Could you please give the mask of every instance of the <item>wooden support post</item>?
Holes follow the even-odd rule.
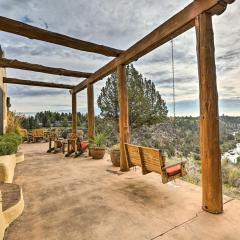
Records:
[[[223,209],[222,190],[221,167],[221,156],[219,144],[219,124],[218,101],[218,96],[216,78],[215,53],[214,46],[214,37],[212,25],[212,16],[206,13],[201,13],[196,19],[197,46],[198,60],[199,75],[200,107],[200,146],[202,166],[202,189],[203,193],[202,200],[202,208],[206,211],[213,213],[222,213]]]
[[[87,87],[87,92],[88,108],[88,136],[89,142],[95,135],[95,122],[94,105],[94,91],[93,86],[92,84],[88,84]]]
[[[129,126],[128,105],[128,100],[127,85],[125,67],[124,65],[118,65],[117,67],[118,83],[118,87],[119,107],[119,121],[120,141],[120,170],[123,171],[129,171],[129,168],[124,149],[124,143],[128,143],[129,141]]]
[[[72,94],[72,133],[75,133],[76,135],[77,131],[77,98],[76,94]]]

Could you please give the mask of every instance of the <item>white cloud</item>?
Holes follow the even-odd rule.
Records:
[[[79,1],[71,0],[66,1],[62,0],[20,0],[0,0],[0,14],[17,20],[24,21],[30,24],[85,40],[122,49],[126,49],[192,1],[188,0],[170,1],[156,0],[134,0],[130,1],[124,0],[117,1],[113,0],[83,0]],[[62,67],[80,71],[93,72],[111,60],[110,58],[95,54],[83,52],[56,45],[28,39],[11,34],[0,32],[0,42],[8,58],[14,58],[25,61],[42,64],[54,67]],[[236,2],[229,6],[224,14],[214,17],[215,42],[216,48],[216,61],[218,72],[219,98],[228,101],[238,98],[240,90],[238,80],[240,73],[239,67],[240,45],[240,40],[238,20],[240,2]],[[188,101],[196,102],[198,98],[198,79],[196,53],[195,31],[192,29],[174,40],[175,69],[176,81],[176,99],[180,107],[179,114],[183,113],[182,106]],[[12,97],[13,108],[19,111],[32,112],[42,110],[71,110],[71,95],[67,94],[48,94],[47,90],[43,88],[37,91],[30,87],[14,86],[8,86]],[[171,52],[170,43],[165,44],[134,63],[136,67],[144,76],[153,80],[156,84],[157,89],[161,92],[170,105],[172,101],[171,76]],[[83,79],[78,79],[17,70],[7,70],[9,76],[28,79],[78,84]],[[78,107],[82,112],[86,112],[86,92],[81,92],[78,97]],[[102,80],[95,84],[95,103],[100,90],[106,80]],[[237,108],[235,112],[240,113]],[[225,112],[229,108],[224,108]]]

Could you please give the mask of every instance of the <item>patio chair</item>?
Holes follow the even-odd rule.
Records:
[[[58,152],[60,151],[65,152],[64,149],[65,149],[64,146],[65,146],[64,141],[66,141],[67,140],[63,138],[63,131],[57,130],[58,131],[54,131],[50,133],[48,138],[49,144],[49,148],[47,152],[59,153]]]
[[[89,146],[89,142],[88,141],[84,141],[82,140],[83,138],[82,134],[80,132],[80,137],[78,134],[70,133],[67,140],[67,152],[65,156],[68,157],[72,155],[73,153],[75,154],[74,157],[77,157],[81,155],[87,150]]]
[[[41,139],[44,140],[45,136],[44,135],[44,130],[42,129],[33,129],[32,132],[32,140],[34,143]]]
[[[27,129],[20,129],[19,132],[20,130],[20,134],[22,138],[22,142],[26,141],[29,142],[29,138]]]
[[[59,139],[58,138],[58,135],[56,131],[52,131],[48,136],[49,147],[47,151],[49,153],[53,151],[54,151],[54,144],[55,140]]]

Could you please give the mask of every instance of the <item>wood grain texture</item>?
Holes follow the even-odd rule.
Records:
[[[94,89],[92,84],[88,84],[87,89],[87,95],[88,113],[88,134],[89,142],[95,135],[95,121],[94,104]]]
[[[21,85],[36,86],[41,87],[58,88],[67,89],[71,89],[75,86],[74,85],[60,84],[56,83],[42,82],[41,81],[25,80],[21,79],[13,78],[4,77],[3,80],[4,83],[13,84]]]
[[[77,134],[77,98],[76,94],[72,94],[72,132],[73,134]]]
[[[213,213],[221,213],[223,209],[221,169],[221,158],[219,142],[219,124],[218,101],[218,96],[216,78],[215,53],[214,46],[214,38],[212,24],[212,16],[206,13],[202,13],[196,20],[197,45],[197,49],[199,73],[200,108],[200,146],[202,166],[202,189],[203,193],[202,206],[204,210]]]
[[[84,80],[75,87],[72,91],[76,93],[86,88],[87,83],[93,83],[98,81],[102,79],[116,70],[117,66],[123,64],[127,64],[145,55],[151,51],[167,42],[173,38],[176,37],[186,31],[195,26],[194,22],[196,17],[203,12],[210,11],[212,15],[215,14],[219,14],[219,10],[218,5],[222,5],[222,3],[228,3],[231,1],[207,0],[195,0],[185,8],[157,28],[139,41],[125,51],[118,57],[114,59],[98,70],[94,73],[87,79]],[[214,8],[218,10],[214,13]]]
[[[91,73],[86,72],[82,72],[64,69],[62,68],[57,68],[49,67],[37,64],[27,63],[29,62],[24,62],[13,59],[0,58],[0,67],[7,68],[11,68],[39,72],[50,74],[66,76],[73,77],[81,78],[85,78],[91,76]]]
[[[101,54],[107,56],[113,56],[115,57],[122,53],[122,50],[117,49],[85,41],[81,40],[61,34],[50,31],[29,25],[18,21],[1,16],[0,17],[0,30],[29,38],[43,41],[56,44],[75,49],[83,51],[96,53]]]
[[[121,65],[120,64],[117,68],[118,84],[119,107],[119,121],[120,141],[120,170],[123,171],[128,171],[129,169],[128,163],[125,155],[124,144],[129,142],[129,125],[128,104],[128,95],[127,82],[126,77],[125,66]]]

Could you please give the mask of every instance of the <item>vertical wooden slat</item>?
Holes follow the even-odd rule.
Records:
[[[95,122],[94,105],[94,91],[93,86],[92,84],[88,84],[87,87],[87,92],[88,108],[88,137],[90,141],[94,136],[95,134]]]
[[[75,133],[76,135],[77,131],[77,99],[76,94],[72,94],[72,133]]]
[[[202,166],[202,189],[203,193],[202,200],[202,206],[204,210],[213,213],[221,213],[223,210],[222,189],[221,168],[221,156],[219,144],[219,124],[218,101],[218,96],[216,78],[215,53],[214,46],[214,37],[212,25],[212,17],[206,13],[203,13],[196,18],[197,45],[199,76],[200,106],[200,146]]]
[[[128,107],[128,103],[127,82],[126,77],[125,66],[123,65],[118,65],[117,69],[118,81],[118,86],[119,106],[119,121],[120,141],[120,170],[123,171],[129,171],[129,167],[128,164],[125,154],[124,149],[124,143],[128,143],[129,141],[129,124]]]

